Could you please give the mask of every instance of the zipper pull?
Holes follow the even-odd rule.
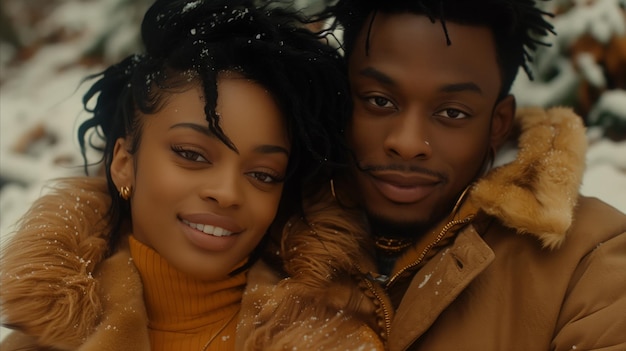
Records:
[[[369,272],[368,272],[366,276],[367,279],[371,281],[376,282],[380,284],[386,284],[389,280],[389,276],[386,275]]]

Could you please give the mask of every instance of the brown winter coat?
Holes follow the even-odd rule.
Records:
[[[597,200],[578,197],[577,193],[583,173],[586,145],[584,131],[579,119],[567,109],[549,110],[525,110],[519,114],[519,157],[513,162],[492,171],[470,190],[460,210],[451,215],[452,224],[442,222],[438,242],[418,245],[400,258],[393,277],[383,286],[368,278],[375,269],[365,238],[359,236],[360,228],[346,228],[345,224],[319,220],[327,226],[318,229],[315,215],[310,217],[311,231],[295,230],[283,238],[281,255],[286,264],[280,273],[261,261],[252,269],[243,303],[238,345],[260,350],[283,345],[311,345],[310,335],[304,336],[297,330],[320,330],[312,336],[329,349],[357,343],[345,335],[356,335],[357,340],[372,340],[371,330],[376,330],[391,350],[553,350],[625,349],[626,271],[626,215]],[[95,315],[108,308],[98,296],[99,285],[88,274],[101,259],[104,242],[100,242],[96,229],[86,236],[83,231],[64,236],[62,248],[56,258],[63,261],[64,277],[49,277],[37,290],[27,285],[8,301],[5,291],[0,292],[6,308],[22,316],[22,327],[36,335],[81,337],[106,332],[106,325],[86,318],[75,318],[92,309]],[[32,258],[47,253],[38,270],[26,265],[23,257],[8,265],[3,261],[3,291],[9,275],[43,274],[41,266],[50,263],[49,245],[58,245],[52,231],[44,231],[49,249],[32,252]],[[43,309],[50,312],[56,328],[29,317]],[[326,194],[310,205],[322,212],[329,207]],[[35,228],[17,247],[26,247],[43,229]],[[68,227],[85,225],[78,218],[72,217]],[[343,218],[355,223],[362,222],[348,212]],[[65,218],[58,224],[65,226],[67,217],[51,208],[51,213]],[[68,307],[66,296],[75,296],[75,303]],[[47,309],[52,295],[58,306]],[[369,327],[364,327],[355,316],[363,318]],[[127,304],[131,294],[127,293],[121,301]],[[71,313],[78,305],[81,313]],[[63,289],[73,289],[69,295]],[[341,328],[333,329],[341,321]]]
[[[359,303],[346,309],[367,311],[367,300],[374,300],[372,329],[381,331],[391,351],[410,350],[626,350],[626,215],[598,200],[579,196],[578,191],[584,170],[586,139],[581,119],[568,109],[559,108],[546,111],[537,108],[519,111],[516,122],[520,132],[517,160],[493,170],[469,189],[461,206],[433,231],[430,241],[419,243],[399,258],[391,276],[383,284],[374,283],[375,271],[365,255],[356,263],[362,272],[359,283],[343,286],[343,293],[337,293],[341,284],[325,281],[325,288],[315,285],[313,291],[323,296],[350,296]],[[262,341],[268,334],[268,326],[276,325],[282,314],[267,315],[277,310],[274,306],[258,307],[264,293],[244,297],[244,304],[256,305],[258,309],[267,311],[250,318],[254,335]],[[256,286],[285,294],[287,289],[273,287],[280,274],[266,267],[257,267],[256,277],[266,277],[266,282],[255,281]],[[338,258],[350,259],[352,250],[360,249],[353,246],[347,250],[339,249],[333,253]]]
[[[105,258],[110,227],[106,215],[110,201],[104,178],[84,178],[64,179],[48,194],[38,200],[23,218],[11,240],[4,246],[0,265],[2,269],[0,297],[3,319],[7,326],[16,329],[0,345],[1,351],[20,350],[72,350],[89,351],[150,350],[147,325],[148,321],[143,298],[141,279],[133,263],[125,239],[113,256]],[[315,315],[320,317],[319,321],[304,321],[300,323],[289,323],[292,327],[286,332],[262,345],[252,343],[240,346],[237,350],[281,350],[285,347],[302,347],[308,350],[322,349],[326,344],[345,350],[382,350],[383,346],[373,332],[362,322],[333,308],[321,308]],[[242,306],[241,315],[255,315],[255,306]],[[248,336],[239,334],[237,338],[245,340]],[[289,297],[298,297],[297,289],[292,290],[297,292]]]
[[[584,169],[586,143],[580,119],[567,109],[538,110],[528,109],[519,114],[518,119],[522,133],[519,140],[519,153],[516,160],[491,172],[472,189],[458,218],[474,216],[469,225],[463,225],[450,231],[451,244],[435,249],[430,259],[407,279],[387,288],[392,296],[406,288],[392,323],[389,346],[393,350],[626,350],[626,215],[596,199],[576,196]]]

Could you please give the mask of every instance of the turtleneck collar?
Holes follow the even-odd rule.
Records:
[[[151,334],[158,333],[210,334],[225,324],[232,326],[232,338],[234,341],[234,326],[237,318],[230,318],[238,312],[246,279],[247,271],[220,281],[201,281],[172,267],[166,260],[153,250],[130,236],[129,241],[132,258],[140,274],[144,289],[144,298],[149,319],[149,327]],[[231,330],[230,326],[224,333]]]

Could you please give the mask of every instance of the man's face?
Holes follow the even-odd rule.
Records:
[[[498,146],[508,131],[514,110],[514,99],[510,96],[496,104],[501,81],[492,34],[486,27],[468,26],[445,22],[452,44],[448,47],[441,22],[432,23],[427,17],[408,14],[391,15],[379,13],[374,20],[369,39],[369,56],[365,52],[367,28],[362,29],[349,60],[349,72],[354,103],[353,117],[347,135],[357,162],[356,180],[370,218],[395,226],[406,228],[428,227],[448,213],[461,193],[480,173],[486,161],[489,148]]]

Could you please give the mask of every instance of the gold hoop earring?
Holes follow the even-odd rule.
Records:
[[[120,186],[119,193],[120,197],[125,200],[129,200],[131,196],[132,192],[132,187],[130,186],[122,186],[121,188]]]
[[[330,187],[331,193],[334,199],[336,199],[336,194],[334,186],[334,181],[331,177],[330,182]]]
[[[496,148],[492,145],[490,145],[485,156],[481,170],[481,176],[485,176],[490,170],[493,166],[495,162]]]
[[[492,168],[495,162],[495,159],[497,151],[495,147],[492,144],[490,147],[489,154],[489,158],[488,169]]]

